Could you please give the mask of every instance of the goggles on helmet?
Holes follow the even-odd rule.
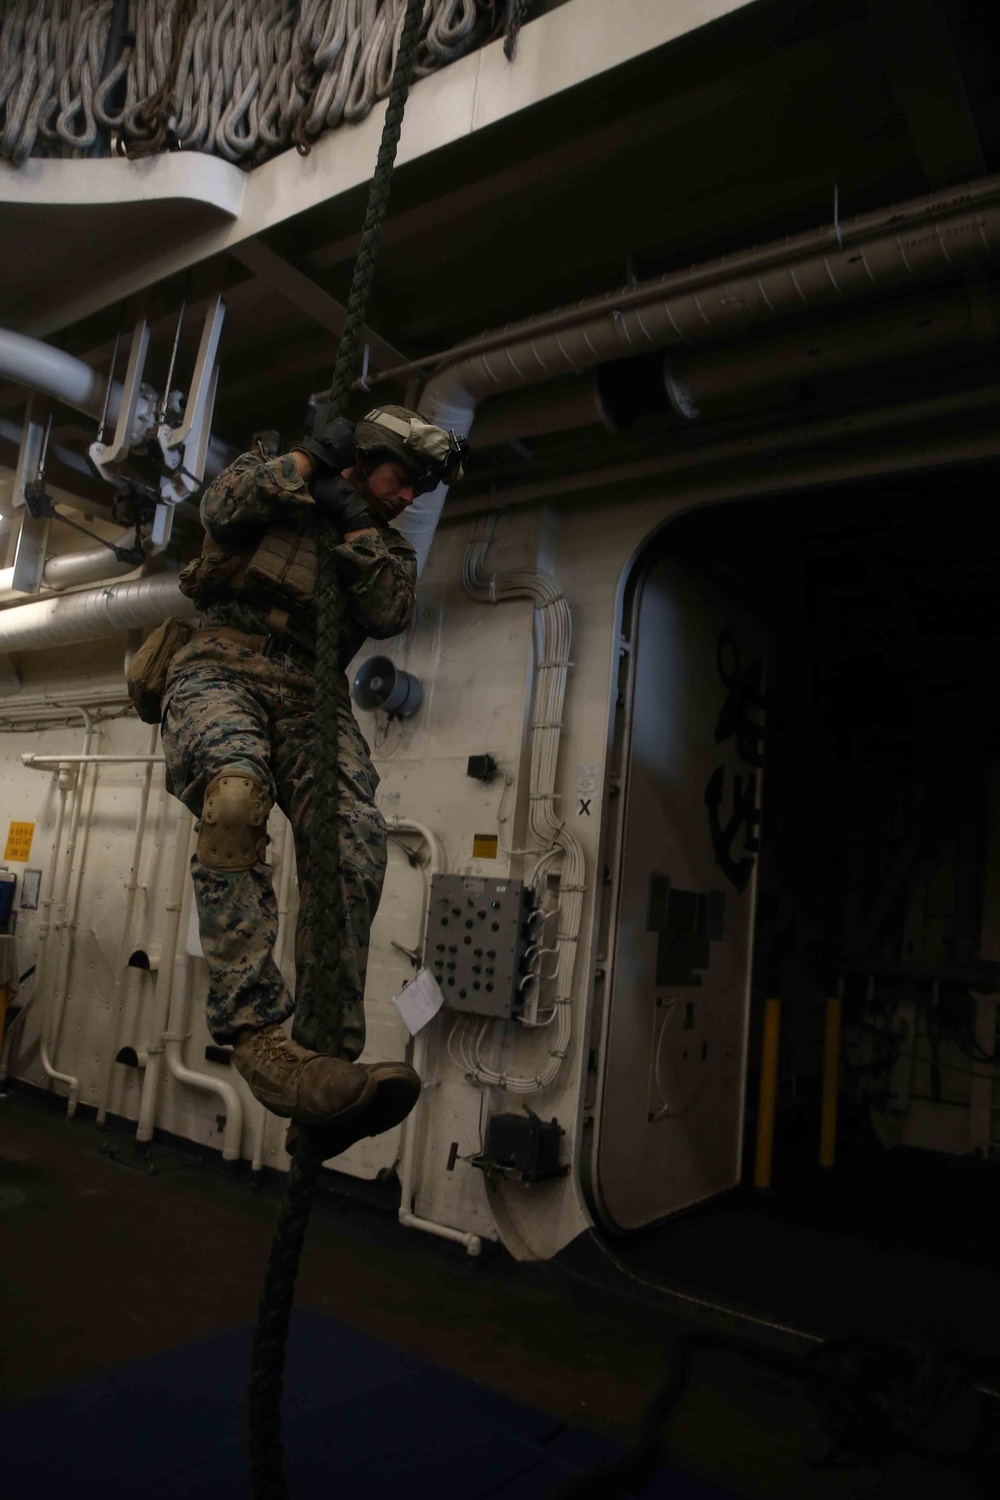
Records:
[[[404,463],[411,472],[414,495],[426,494],[444,482],[451,486],[463,477],[463,462],[470,448],[464,438],[415,416],[406,420],[376,407],[361,420],[365,423],[379,427],[394,435],[398,441],[387,445]]]

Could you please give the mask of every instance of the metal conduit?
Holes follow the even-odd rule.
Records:
[[[169,574],[125,582],[52,599],[30,603],[0,611],[0,651],[6,652],[38,648],[73,641],[97,640],[121,632],[151,627],[170,616],[190,617],[196,614],[194,603],[181,593],[175,575]]]
[[[65,588],[123,575],[135,571],[136,563],[118,561],[106,546],[51,556],[45,564],[42,580],[44,588]],[[131,545],[134,539],[134,528],[128,528],[115,538],[112,545],[123,547]]]
[[[913,234],[923,233],[929,223],[965,211],[974,218],[975,212],[1000,200],[1000,176],[992,176],[868,213],[728,255],[611,292],[489,332],[448,349],[380,372],[355,388],[374,389],[388,382],[396,382],[431,365],[442,366],[472,355],[507,349],[518,338],[530,334],[535,339],[583,326],[591,319],[642,309],[676,292],[695,293],[733,275],[757,277],[764,269],[787,268],[807,256],[812,258],[855,249],[859,243],[889,229],[894,233],[904,259],[911,250]]]
[[[430,377],[418,403],[421,414],[466,436],[471,428],[477,404],[484,396],[569,375],[624,356],[741,333],[812,308],[825,308],[971,270],[991,260],[1000,246],[1000,178],[992,177],[716,260],[587,302],[542,319],[532,319],[485,337]],[[424,565],[447,492],[443,486],[416,501],[397,524],[418,551],[418,569]]]
[[[418,404],[421,414],[466,436],[470,430],[482,397],[571,375],[630,354],[718,338],[815,308],[827,307],[974,269],[993,258],[1000,243],[1000,178],[992,177],[731,255],[508,328],[452,352],[451,361],[429,378]],[[188,615],[194,612],[172,578],[159,577],[61,599],[24,605],[0,613],[0,649],[29,649],[58,641],[94,639],[115,631],[156,624],[170,613]],[[0,372],[95,415],[103,403],[103,381],[80,360],[25,336],[0,331]],[[448,492],[441,486],[416,500],[396,525],[415,547],[422,570]]]

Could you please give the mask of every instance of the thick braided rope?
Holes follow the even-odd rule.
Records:
[[[307,1129],[301,1129],[265,1272],[252,1357],[248,1404],[250,1462],[255,1500],[288,1500],[282,1453],[280,1409],[286,1341],[298,1266],[323,1155]],[[339,877],[338,804],[338,696],[341,602],[332,550],[339,538],[328,523],[321,522],[320,539],[321,564],[317,604],[317,662],[315,716],[315,786],[312,816],[316,827],[334,835],[312,839],[311,918],[315,939],[313,961],[326,983],[340,974],[344,927]],[[376,253],[385,216],[405,104],[415,63],[424,0],[408,0],[382,137],[332,381],[332,418],[344,414],[357,365],[366,304],[374,276]],[[332,1016],[330,1038],[319,1040],[319,1049],[337,1053],[341,1049],[336,1016]]]
[[[302,1131],[292,1161],[272,1240],[259,1305],[248,1392],[248,1441],[251,1481],[255,1500],[287,1500],[281,1432],[281,1406],[286,1344],[298,1266],[323,1155],[315,1149],[307,1131]]]
[[[508,61],[514,60],[519,31],[527,18],[527,14],[532,0],[513,0],[510,11],[505,33],[504,54]]]

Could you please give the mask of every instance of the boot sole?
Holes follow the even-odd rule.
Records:
[[[420,1089],[419,1081],[414,1084],[416,1075],[408,1068],[401,1070],[401,1065],[391,1064],[381,1068],[376,1065],[369,1069],[375,1089],[375,1096],[363,1120],[336,1122],[308,1127],[325,1160],[341,1154],[360,1139],[377,1136],[399,1125],[410,1113],[419,1099]],[[285,1149],[292,1154],[299,1136],[298,1122],[294,1120],[286,1136]]]
[[[290,1119],[296,1123],[311,1126],[334,1125],[348,1122],[369,1109],[373,1102],[378,1088],[378,1081],[369,1076],[366,1086],[358,1097],[347,1106],[340,1110],[328,1115],[319,1116],[277,1106],[268,1099],[257,1092],[252,1082],[243,1075],[252,1095],[272,1114],[279,1118]]]

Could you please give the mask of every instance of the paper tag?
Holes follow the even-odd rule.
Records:
[[[593,794],[596,790],[599,767],[595,765],[576,765],[575,770],[576,788],[579,795]]]
[[[444,997],[434,977],[427,968],[423,966],[393,999],[405,1024],[412,1035],[416,1035],[437,1013],[443,1005]]]

